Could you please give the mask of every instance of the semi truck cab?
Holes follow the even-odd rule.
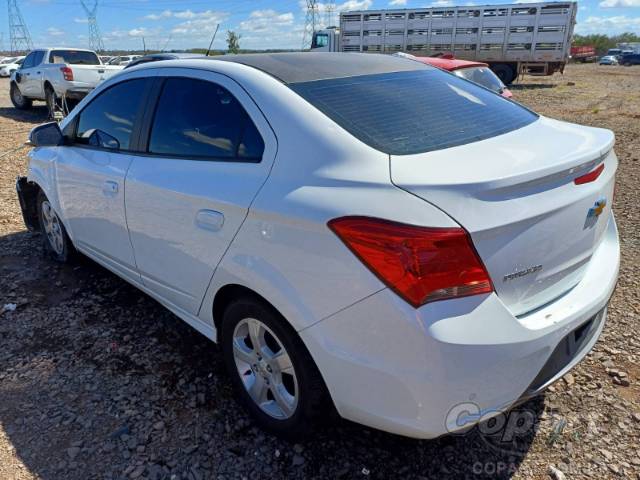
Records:
[[[330,27],[328,28],[314,32],[312,39],[311,49],[314,51],[324,51],[335,52],[340,51],[339,44],[340,35],[337,27]]]

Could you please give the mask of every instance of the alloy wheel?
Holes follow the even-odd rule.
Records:
[[[255,404],[264,412],[275,419],[282,420],[289,418],[295,413],[299,398],[298,380],[291,359],[282,342],[269,327],[257,319],[247,318],[240,321],[235,327],[232,339],[233,343],[233,355],[237,372],[248,394]]]
[[[61,223],[57,215],[47,200],[43,201],[41,206],[43,227],[50,246],[57,255],[61,255],[64,251],[64,236]]]

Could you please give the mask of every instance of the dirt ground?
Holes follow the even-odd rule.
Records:
[[[44,107],[20,113],[9,105],[7,80],[0,80],[0,364],[0,479],[89,479],[144,478],[156,479],[307,478],[550,478],[640,478],[640,291],[638,278],[640,217],[640,67],[600,67],[593,65],[573,65],[564,74],[546,78],[527,77],[513,88],[515,99],[543,114],[560,119],[614,130],[617,138],[616,150],[620,161],[614,209],[621,235],[622,263],[619,284],[610,306],[608,323],[599,343],[586,360],[544,395],[515,411],[534,422],[535,428],[523,428],[515,443],[476,429],[462,436],[451,436],[432,441],[416,441],[382,433],[336,419],[304,443],[290,444],[259,431],[235,402],[217,348],[161,306],[114,275],[86,259],[69,266],[57,266],[43,257],[39,238],[25,231],[14,189],[14,178],[26,171],[26,148],[17,151],[31,127],[45,120]],[[2,311],[8,303],[17,304],[15,311]]]

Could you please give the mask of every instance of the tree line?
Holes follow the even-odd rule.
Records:
[[[620,43],[625,43],[640,42],[640,36],[631,32],[627,32],[618,35],[610,36],[602,34],[580,35],[574,35],[572,45],[575,46],[594,46],[598,55],[604,55],[609,49],[614,48]]]

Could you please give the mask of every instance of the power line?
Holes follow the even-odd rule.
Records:
[[[89,44],[91,49],[97,52],[101,52],[104,51],[104,45],[99,30],[97,22],[97,16],[98,0],[94,0],[93,8],[89,9],[83,0],[79,0],[82,6],[86,13],[88,19],[89,37]]]
[[[330,27],[336,25],[333,23],[334,17],[334,13],[336,9],[335,0],[328,0],[325,4],[324,6],[325,10],[325,27]]]
[[[12,54],[29,51],[33,48],[31,38],[28,30],[18,6],[17,0],[7,0],[8,10],[10,45],[10,49]]]
[[[310,48],[312,40],[319,18],[319,14],[317,0],[306,0],[306,10],[305,25],[303,33],[302,46],[302,50]]]

